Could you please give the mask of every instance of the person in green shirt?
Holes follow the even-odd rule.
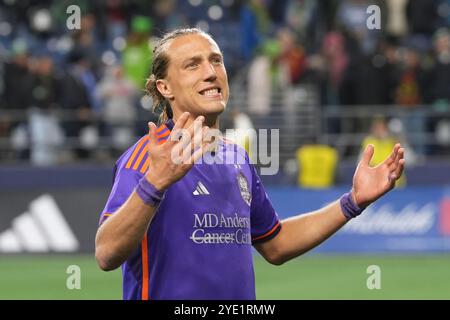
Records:
[[[142,16],[137,16],[132,19],[131,26],[131,31],[128,37],[126,45],[122,56],[124,72],[125,76],[138,88],[144,87],[149,74],[152,63],[152,58],[153,54],[149,39],[152,28],[152,21],[150,18]]]

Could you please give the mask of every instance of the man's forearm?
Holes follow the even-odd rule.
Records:
[[[184,139],[170,139],[161,145],[158,140],[156,124],[149,123],[148,155],[150,162],[145,176],[139,180],[135,190],[121,207],[98,229],[96,237],[96,258],[99,265],[103,270],[113,270],[122,264],[138,246],[142,240],[156,211],[158,205],[163,198],[166,190],[174,183],[186,175],[200,157],[211,148],[211,143],[201,144],[204,140],[208,133],[208,127],[202,127],[204,116],[198,116],[190,125],[188,121],[190,116],[189,112],[185,112],[179,117],[172,131],[183,130],[188,133]],[[172,156],[175,150],[175,154],[191,154],[187,161],[182,163],[174,162]],[[192,140],[195,131],[201,130],[203,139]],[[197,150],[192,154],[191,149]]]
[[[274,238],[266,243],[257,246],[258,251],[267,259],[275,264],[281,264],[306,252],[318,245],[328,238],[342,227],[347,221],[346,217],[343,215],[339,201],[335,201],[329,205],[319,210],[313,212],[295,216],[282,221],[282,227],[280,233]]]
[[[400,144],[396,144],[392,151],[391,155],[380,164],[371,168],[370,163],[374,153],[374,145],[369,145],[365,150],[353,177],[352,191],[343,195],[340,199],[321,209],[308,214],[300,215],[283,221],[281,231],[273,238],[263,243],[255,244],[256,249],[270,262],[274,264],[281,264],[315,247],[328,238],[342,227],[348,220],[357,217],[369,205],[394,188],[396,181],[401,177],[404,167],[404,150]]]
[[[96,237],[96,258],[99,265],[103,270],[113,270],[120,266],[138,246],[142,240],[155,213],[156,208],[145,204],[135,190],[123,205],[109,218],[99,228]]]

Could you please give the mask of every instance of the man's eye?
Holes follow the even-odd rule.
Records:
[[[216,64],[221,64],[222,63],[222,59],[218,58],[214,59],[213,58],[213,63]]]
[[[190,63],[185,67],[190,68],[194,68],[198,66],[199,65],[195,62],[191,62],[193,63]]]

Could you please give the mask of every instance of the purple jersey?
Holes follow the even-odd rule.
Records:
[[[141,244],[122,266],[123,280],[123,299],[255,299],[255,286],[252,253],[252,244],[273,238],[281,229],[280,221],[266,193],[254,166],[249,163],[248,157],[244,150],[235,144],[221,140],[214,155],[215,159],[236,159],[240,156],[245,158],[237,164],[217,164],[198,163],[180,180],[168,188]],[[117,160],[114,176],[114,182],[110,196],[100,218],[101,224],[126,201],[148,168],[147,142],[149,136],[144,136]],[[158,140],[161,144],[167,139],[173,126],[171,120],[157,129]],[[231,163],[227,160],[222,162]]]

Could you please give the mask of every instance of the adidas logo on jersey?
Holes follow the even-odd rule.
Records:
[[[199,181],[197,185],[195,190],[193,191],[193,195],[208,195],[210,194],[206,187]]]

